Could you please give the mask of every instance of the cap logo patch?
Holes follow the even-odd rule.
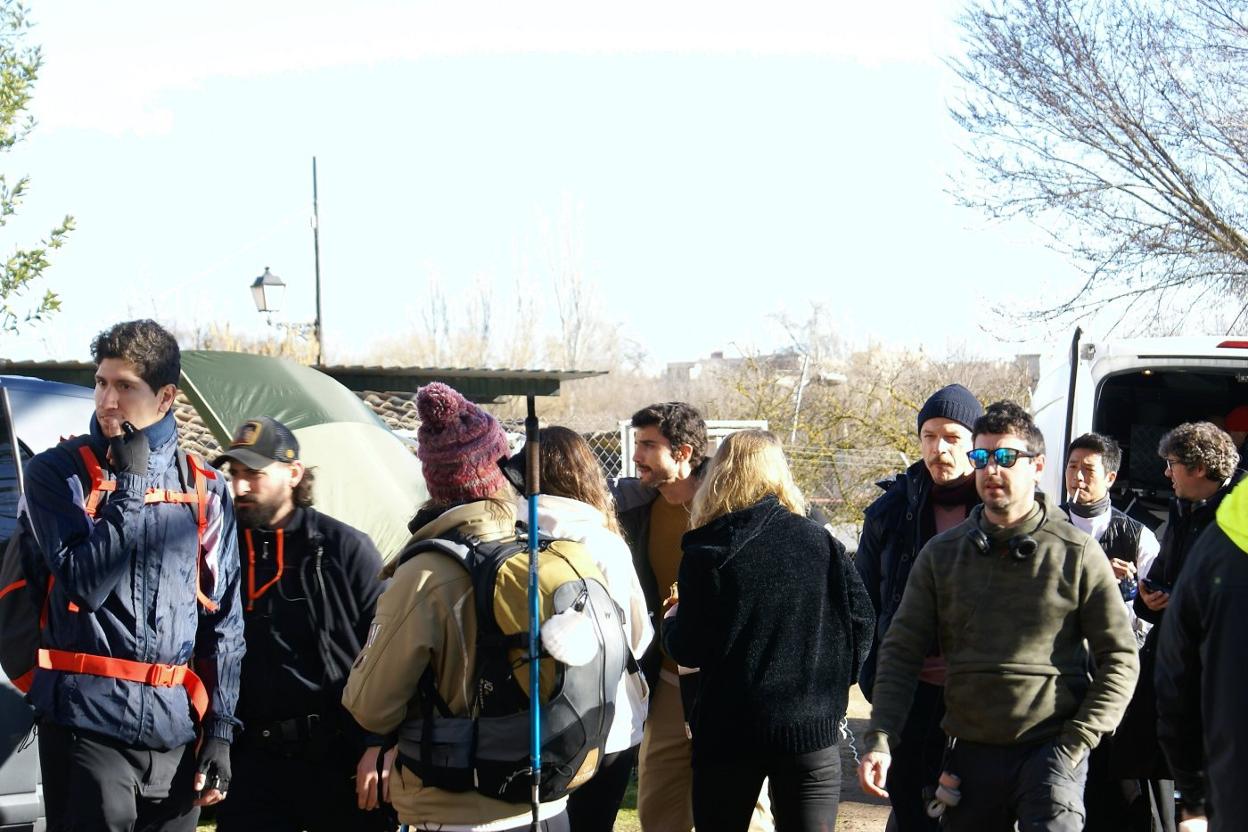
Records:
[[[241,425],[236,434],[231,444],[231,448],[250,446],[254,445],[259,439],[263,431],[263,426],[259,421],[253,420],[249,420]]]

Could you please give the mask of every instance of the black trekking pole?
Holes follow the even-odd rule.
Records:
[[[538,563],[538,507],[540,460],[539,426],[535,406],[535,395],[529,394],[527,398],[527,416],[525,422],[526,448],[526,493],[528,508],[529,586],[528,592],[529,612],[530,704],[531,808],[531,831],[539,832],[541,760],[540,687],[540,598]]]

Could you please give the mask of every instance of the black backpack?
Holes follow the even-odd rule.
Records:
[[[469,538],[412,541],[399,557],[401,563],[422,552],[438,552],[459,562],[472,576],[478,632],[472,716],[455,716],[439,694],[431,666],[421,678],[418,691],[419,716],[400,727],[399,760],[428,786],[459,792],[472,790],[501,801],[525,804],[530,798],[528,543],[522,536],[505,541],[484,543]],[[599,647],[592,661],[575,667],[541,654],[541,802],[556,800],[588,780],[597,771],[614,714],[616,692],[623,673],[636,668],[626,643],[622,612],[607,592],[605,579],[583,543],[541,537],[539,547],[541,622],[565,611],[576,609],[591,619]]]

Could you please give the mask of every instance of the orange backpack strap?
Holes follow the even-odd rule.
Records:
[[[198,553],[198,562],[196,572],[196,596],[200,604],[209,612],[216,612],[219,606],[203,593],[201,575],[206,555],[204,548],[204,539],[207,528],[207,511],[209,499],[207,480],[216,478],[216,472],[204,465],[198,455],[189,452],[185,454],[187,476],[194,481],[194,502],[196,506]]]
[[[181,686],[186,690],[192,706],[201,721],[207,711],[208,699],[206,688],[201,680],[188,665],[170,665],[147,663],[90,654],[41,648],[38,652],[38,665],[40,669],[107,677],[159,687]]]
[[[88,493],[84,495],[84,510],[89,517],[95,519],[100,502],[105,493],[116,491],[116,482],[112,480],[107,480],[99,461],[89,444],[84,443],[79,445],[77,449],[90,481]]]

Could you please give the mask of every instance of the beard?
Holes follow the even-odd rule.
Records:
[[[250,501],[240,504],[236,502],[234,508],[237,523],[240,527],[253,529],[270,528],[276,517],[278,507]]]

